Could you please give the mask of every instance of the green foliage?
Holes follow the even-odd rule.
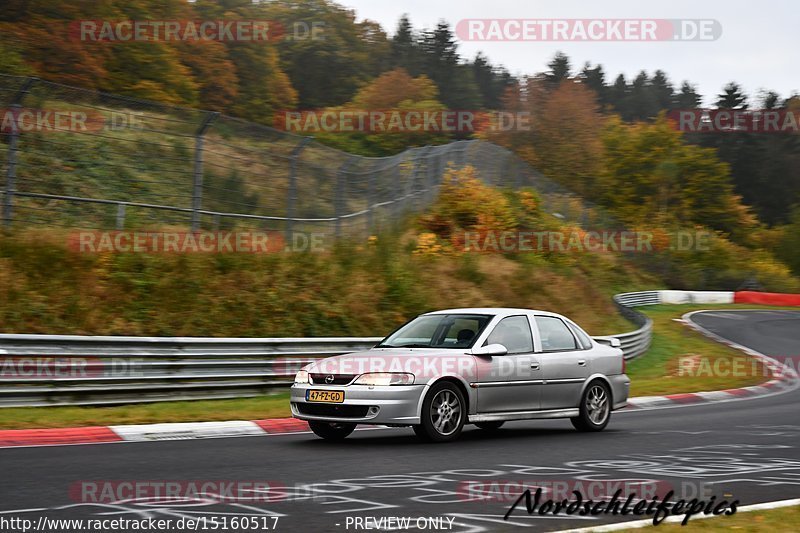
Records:
[[[446,108],[438,99],[438,91],[436,86],[430,79],[423,75],[413,78],[401,67],[383,74],[359,90],[350,102],[339,108],[330,108],[326,111],[351,111],[358,112],[385,111],[389,112],[396,111],[404,112],[415,111],[441,111]],[[443,133],[421,129],[417,131],[405,131],[371,132],[363,131],[322,133],[315,136],[317,140],[345,151],[367,156],[384,156],[398,153],[412,146],[443,144],[447,142],[448,136]]]
[[[627,327],[616,316],[603,286],[612,278],[614,285],[632,277],[622,269],[600,269],[590,272],[545,261],[523,263],[498,257],[478,256],[471,259],[420,256],[407,246],[407,235],[400,230],[381,234],[367,244],[341,242],[325,252],[311,253],[235,254],[207,255],[79,253],[66,248],[67,234],[50,231],[31,231],[0,238],[0,323],[4,332],[155,335],[274,336],[382,335],[413,316],[431,309],[475,305],[540,306],[572,314],[594,332]],[[566,301],[562,292],[543,292],[541,286],[553,283],[572,295],[578,291],[591,301]]]
[[[791,268],[795,275],[800,276],[800,206],[794,208],[791,216],[790,223],[781,228],[781,236],[775,253]]]
[[[609,120],[602,138],[605,155],[605,169],[592,194],[624,221],[634,225],[642,224],[656,217],[664,223],[676,223],[689,227],[695,224],[730,233],[745,232],[754,226],[754,221],[747,213],[733,192],[727,165],[719,161],[712,150],[687,144],[663,115],[652,124],[642,123],[628,125],[615,118]]]
[[[439,238],[457,245],[463,242],[465,232],[509,231],[517,228],[518,220],[509,198],[501,191],[485,184],[477,177],[474,168],[469,166],[459,170],[449,170],[444,176],[436,202],[432,205],[428,213],[420,217],[419,224],[423,230],[433,233]]]
[[[34,71],[32,67],[26,64],[17,47],[13,47],[13,43],[5,43],[0,40],[0,73],[20,76],[27,75],[31,75]]]

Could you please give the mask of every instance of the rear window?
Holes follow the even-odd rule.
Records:
[[[575,323],[569,322],[573,332],[578,339],[579,343],[583,349],[591,349],[593,345],[591,340],[589,336],[579,327]]]

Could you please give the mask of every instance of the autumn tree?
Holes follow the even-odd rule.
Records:
[[[671,221],[685,226],[697,224],[729,233],[738,233],[753,226],[755,222],[734,192],[730,177],[729,166],[718,158],[713,150],[688,144],[663,113],[652,123],[626,124],[617,118],[609,119],[602,136],[605,158],[605,169],[601,178],[600,201],[624,220],[634,225],[645,224],[654,220]]]
[[[278,53],[274,46],[261,43],[237,43],[229,48],[231,60],[235,66],[239,80],[238,94],[234,101],[233,112],[239,116],[265,123],[271,123],[275,112],[284,109],[292,109],[297,103],[297,93],[294,89],[288,76],[281,68]]]
[[[603,122],[594,92],[574,80],[567,80],[561,82],[555,90],[541,94],[540,98],[533,110],[533,129],[531,133],[535,155],[535,166],[543,173],[563,183],[577,192],[584,194],[592,192],[596,178],[602,168],[603,154],[600,138]]]
[[[360,90],[347,105],[328,110],[351,111],[443,111],[445,107],[438,99],[438,90],[434,82],[423,75],[414,78],[403,69],[397,68],[382,75]],[[397,153],[409,147],[430,144],[442,144],[448,141],[448,134],[438,131],[430,131],[422,128],[416,131],[392,131],[386,132],[376,131],[325,133],[317,136],[319,140],[348,151],[377,156]]]

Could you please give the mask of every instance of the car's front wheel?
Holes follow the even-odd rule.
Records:
[[[421,424],[412,427],[419,438],[425,441],[436,442],[446,442],[456,439],[460,434],[466,420],[466,404],[463,395],[457,386],[453,383],[444,381],[433,385],[426,396],[423,402],[421,417]]]
[[[309,421],[309,426],[314,433],[320,437],[327,440],[342,440],[348,436],[354,431],[356,424],[348,423],[334,423],[315,421]]]
[[[601,381],[594,381],[586,388],[581,399],[579,416],[570,419],[576,430],[589,432],[594,431],[601,431],[606,427],[610,419],[611,411],[611,400],[610,391],[607,385]]]

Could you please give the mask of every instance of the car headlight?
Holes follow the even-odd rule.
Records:
[[[309,382],[309,375],[308,371],[304,370],[299,370],[301,371],[298,371],[295,377],[294,383],[297,384],[308,384]]]
[[[356,385],[380,386],[397,385],[413,385],[415,377],[414,374],[408,373],[366,373],[359,376],[353,383]]]

